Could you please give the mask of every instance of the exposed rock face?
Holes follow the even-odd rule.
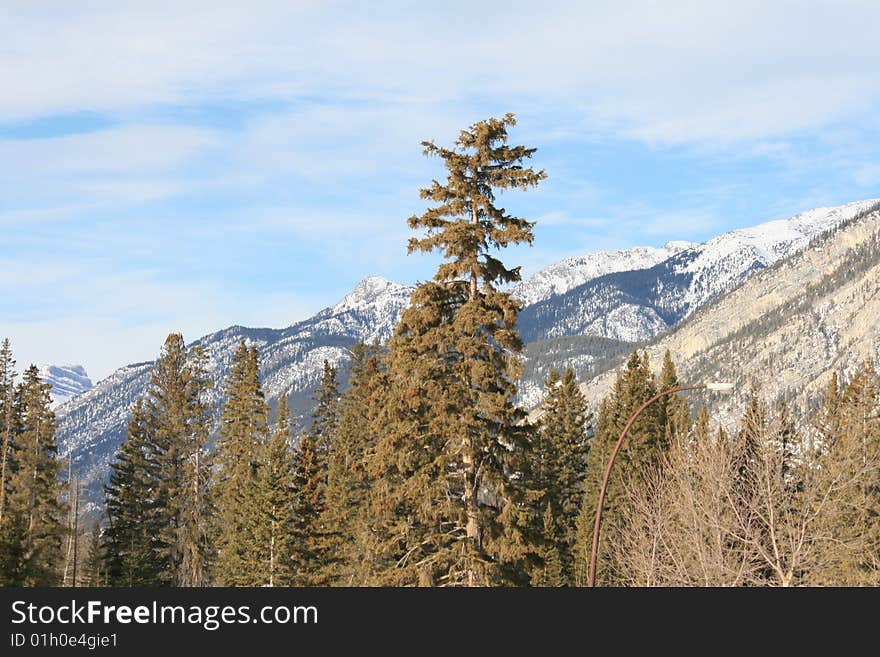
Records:
[[[816,239],[810,246],[749,278],[745,283],[707,305],[648,347],[652,362],[660,363],[664,350],[669,349],[678,365],[681,377],[689,381],[726,380],[736,383],[736,394],[730,397],[704,396],[702,400],[712,405],[728,425],[737,419],[752,383],[760,383],[762,395],[770,399],[783,399],[804,409],[816,404],[833,371],[846,378],[861,361],[880,357],[880,208],[847,222],[839,231]],[[615,375],[609,370],[582,386],[589,399],[596,401],[607,393]]]

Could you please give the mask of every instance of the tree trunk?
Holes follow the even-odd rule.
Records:
[[[468,436],[463,439],[462,460],[464,471],[464,485],[463,498],[467,519],[466,528],[468,559],[468,586],[474,586],[478,585],[471,558],[473,552],[481,550],[481,531],[478,506],[476,497],[477,489],[477,480],[472,437]],[[477,298],[477,284],[478,274],[475,262],[470,275],[470,301],[474,302]],[[472,202],[472,220],[474,224],[478,224],[478,217],[476,205]]]

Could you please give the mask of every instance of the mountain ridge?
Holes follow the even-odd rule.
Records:
[[[668,248],[676,253],[649,268],[605,273],[564,292],[526,306],[520,316],[520,329],[528,343],[524,356],[527,378],[521,382],[521,402],[532,407],[540,400],[541,382],[550,367],[574,363],[580,377],[590,377],[634,344],[663,334],[723,292],[735,289],[751,276],[797,251],[824,232],[831,232],[875,201],[863,201],[834,208],[824,208],[719,236],[700,245],[678,244]],[[363,279],[337,303],[304,320],[282,329],[231,326],[189,343],[206,347],[215,385],[210,394],[215,413],[219,413],[223,382],[234,351],[242,339],[260,348],[264,392],[272,405],[283,394],[289,397],[295,417],[304,423],[310,411],[312,391],[319,381],[324,359],[338,367],[347,361],[350,348],[360,340],[386,343],[408,302],[413,288],[374,275]],[[131,405],[149,386],[151,362],[127,365],[58,408],[60,453],[69,452],[95,495],[124,433]],[[700,282],[720,262],[723,276],[707,285]],[[549,308],[555,311],[542,316],[535,311]]]

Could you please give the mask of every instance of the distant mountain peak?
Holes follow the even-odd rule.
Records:
[[[381,304],[390,299],[408,298],[413,289],[380,276],[368,276],[359,281],[351,291],[347,294],[334,306],[330,310],[331,315],[342,313],[352,310],[358,310]]]
[[[60,406],[74,397],[90,389],[93,384],[84,367],[78,364],[71,364],[57,365],[49,364],[42,367],[40,371],[40,376],[44,382],[51,384],[52,388],[50,394],[54,407]]]

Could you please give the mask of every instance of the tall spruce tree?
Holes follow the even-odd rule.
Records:
[[[0,451],[0,494],[0,536],[2,536],[4,515],[12,466],[10,459],[13,443],[14,404],[15,400],[15,382],[16,374],[14,369],[15,365],[9,339],[4,339],[0,348]]]
[[[210,494],[211,474],[213,468],[212,455],[207,446],[213,429],[212,407],[208,398],[208,393],[213,384],[209,375],[208,353],[202,347],[196,346],[190,352],[188,366],[190,377],[187,393],[190,413],[189,432],[185,434],[182,472],[183,476],[181,492],[179,496],[181,525],[178,534],[182,556],[178,572],[178,580],[181,586],[199,587],[209,585],[214,553],[212,538],[213,520],[213,501]]]
[[[519,268],[508,269],[494,254],[500,248],[533,241],[533,223],[510,214],[496,204],[496,191],[535,187],[546,174],[523,165],[537,149],[508,145],[507,128],[516,124],[512,113],[498,119],[483,120],[462,131],[451,149],[423,141],[425,155],[441,157],[448,173],[445,184],[434,180],[420,195],[437,204],[409,220],[410,229],[426,231],[425,236],[409,240],[409,252],[441,251],[445,258],[432,281],[419,285],[390,342],[387,363],[388,386],[377,423],[378,443],[369,465],[377,480],[370,493],[376,519],[382,567],[376,574],[375,583],[470,586],[521,583],[527,579],[525,561],[534,550],[526,537],[531,523],[523,488],[528,429],[520,425],[525,413],[512,402],[521,370],[517,357],[522,347],[515,323],[520,304],[496,286],[520,280]]]
[[[833,372],[825,389],[822,405],[814,419],[813,427],[819,439],[819,445],[812,444],[811,455],[815,454],[817,450],[821,451],[829,449],[840,434],[840,415],[841,393],[838,375]]]
[[[545,544],[544,553],[552,558],[548,561],[545,555],[543,567],[552,571],[551,575],[542,578],[543,585],[574,585],[573,557],[577,532],[577,522],[583,498],[583,489],[589,450],[586,430],[589,417],[586,401],[578,386],[574,372],[569,368],[563,375],[553,368],[545,382],[545,396],[532,456],[534,488],[544,494],[539,502],[544,511],[538,517],[542,524],[542,533]]]
[[[3,584],[11,586],[51,586],[60,584],[60,565],[62,546],[66,531],[65,522],[66,509],[61,501],[61,484],[58,479],[60,465],[57,459],[56,424],[49,394],[51,386],[42,382],[37,367],[32,364],[24,373],[22,383],[17,387],[14,402],[15,428],[16,434],[10,448],[8,494],[0,539],[3,556],[2,573]]]
[[[658,421],[663,430],[664,448],[668,447],[674,435],[685,436],[691,430],[691,418],[687,403],[679,393],[662,397],[657,400],[658,407],[657,411]],[[672,389],[680,385],[675,365],[670,351],[666,349],[657,388],[658,392]]]
[[[198,348],[188,355],[182,334],[170,334],[167,339],[151,373],[152,384],[146,404],[152,441],[156,448],[156,459],[159,469],[158,506],[164,512],[164,522],[159,535],[160,546],[159,553],[166,563],[163,582],[177,586],[202,586],[207,584],[210,553],[210,523],[208,501],[206,494],[209,480],[210,464],[205,447],[210,434],[211,418],[205,394],[210,384],[205,371],[205,356]]]
[[[265,451],[265,457],[258,474],[259,521],[256,527],[256,535],[262,569],[262,583],[269,586],[288,586],[293,583],[294,507],[294,473],[290,442],[291,435],[290,416],[286,395],[282,395],[278,405],[276,425]]]
[[[829,388],[823,415],[825,420],[824,453],[820,463],[840,482],[856,481],[856,485],[850,486],[847,496],[835,511],[827,529],[832,539],[826,543],[824,572],[815,574],[812,580],[817,583],[836,585],[866,585],[877,586],[880,582],[880,378],[872,365],[868,362],[861,364],[841,393],[836,394]]]
[[[324,513],[331,447],[338,423],[340,397],[337,370],[325,360],[320,385],[315,394],[316,405],[309,430],[303,434],[294,458],[294,522],[295,544],[293,556],[296,582],[302,586],[327,585],[326,570],[321,567],[333,549],[334,537],[334,528],[323,524],[326,519]]]
[[[352,350],[348,373],[348,387],[340,400],[338,424],[331,440],[324,508],[322,512],[321,525],[327,529],[327,547],[320,565],[320,578],[328,584],[343,586],[361,585],[370,580],[374,555],[370,527],[371,520],[367,506],[371,481],[364,465],[375,444],[374,420],[376,395],[381,394],[379,383],[382,375],[381,354],[378,345],[359,343]]]
[[[105,508],[108,519],[108,525],[103,537],[104,559],[107,584],[115,586],[155,586],[168,582],[169,567],[160,540],[165,520],[165,510],[159,506],[158,492],[161,484],[157,450],[150,430],[149,417],[142,400],[138,399],[133,408],[126,435],[111,466],[109,481],[105,488]]]
[[[259,473],[268,443],[268,407],[263,394],[259,374],[259,359],[256,347],[249,347],[243,339],[233,357],[225,386],[226,401],[222,413],[215,461],[218,466],[214,488],[217,509],[216,520],[218,524],[217,541],[218,552],[215,571],[216,580],[223,586],[254,586],[264,583],[265,565],[262,561],[262,547],[257,540],[258,528],[262,520]]]
[[[738,430],[734,435],[732,443],[735,487],[739,491],[748,491],[754,489],[754,484],[749,479],[754,476],[754,469],[751,465],[758,461],[762,443],[769,433],[770,423],[769,410],[766,403],[761,399],[759,389],[755,384],[750,390],[745,409]]]
[[[95,522],[92,526],[89,535],[89,540],[86,555],[85,563],[83,567],[82,581],[84,586],[93,587],[107,586],[105,566],[105,561],[104,550],[102,542],[102,531],[99,523]]]
[[[642,355],[634,351],[626,365],[619,373],[609,396],[602,401],[590,450],[581,508],[577,525],[577,536],[574,558],[576,583],[580,585],[587,583],[588,560],[592,545],[595,513],[602,481],[607,463],[625,425],[637,409],[657,392],[657,386],[650,368],[647,352]],[[656,463],[665,446],[665,423],[657,404],[651,404],[639,417],[629,431],[626,441],[618,454],[603,504],[602,527],[606,529],[618,523],[625,497],[623,472],[636,475]],[[599,561],[597,568],[597,584],[611,584],[615,582],[613,572],[614,566],[599,542]]]

